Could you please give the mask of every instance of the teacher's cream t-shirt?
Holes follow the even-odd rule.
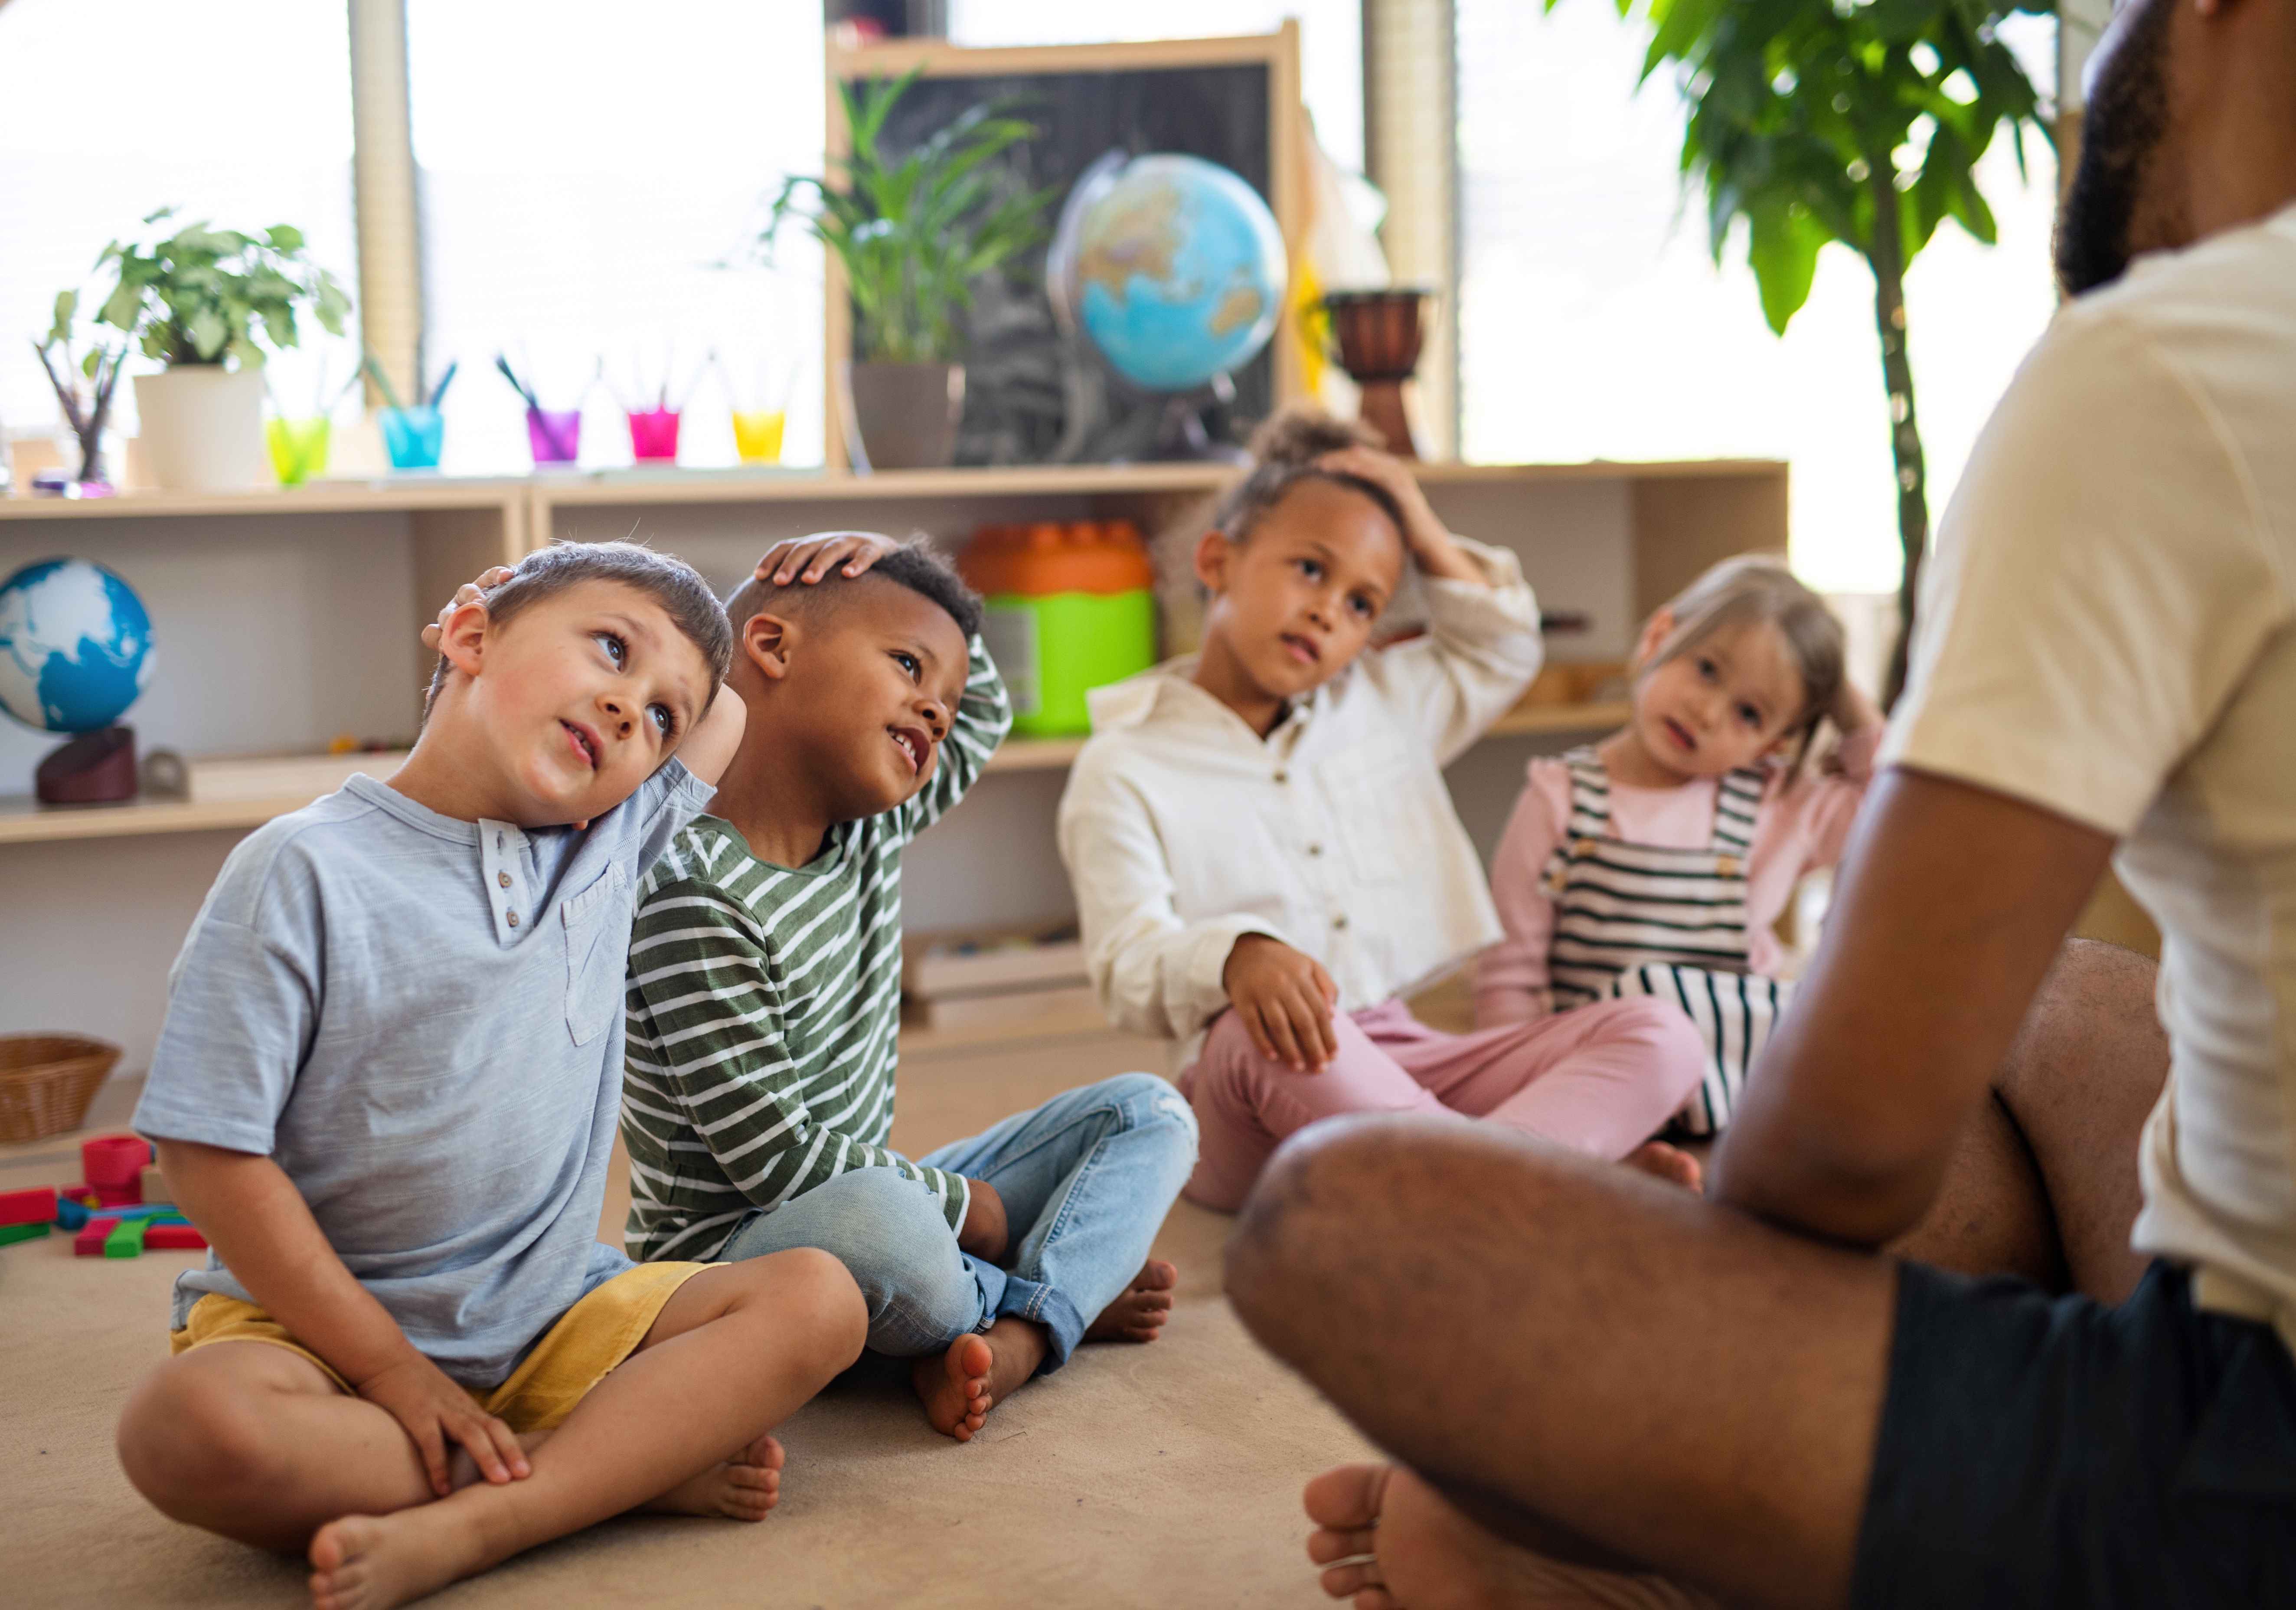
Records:
[[[2064,308],[2017,374],[1975,449],[1945,519],[1922,601],[1913,687],[1891,727],[1881,759],[2008,793],[2122,837],[2116,867],[2165,936],[2158,1005],[2172,1046],[2172,1077],[2144,1131],[2136,1248],[2227,1276],[2277,1303],[2283,1335],[2296,1335],[2296,208],[2180,252],[2142,258],[2121,281]]]

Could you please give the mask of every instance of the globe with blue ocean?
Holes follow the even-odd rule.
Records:
[[[79,559],[53,559],[28,565],[0,582],[0,710],[29,727],[57,735],[95,732],[113,725],[144,689],[152,664],[151,622],[144,605],[126,582],[107,568]]]
[[[1115,371],[1132,384],[1154,392],[1185,392],[1236,370],[1259,352],[1276,328],[1289,275],[1282,234],[1266,202],[1240,176],[1219,165],[1187,155],[1153,154],[1128,159],[1111,152],[1080,177],[1063,209],[1048,261],[1050,288],[1067,324],[1084,332]]]

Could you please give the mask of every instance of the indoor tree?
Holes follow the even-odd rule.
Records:
[[[1909,265],[1947,218],[1988,245],[1996,240],[1995,218],[1976,182],[1976,164],[2005,131],[2023,172],[2028,128],[2053,140],[2038,92],[1997,30],[2011,13],[2051,14],[2054,0],[2009,5],[1995,0],[1615,0],[1623,17],[1641,13],[1653,28],[1642,77],[1671,67],[1688,114],[1680,159],[1685,182],[1702,185],[1711,250],[1718,264],[1739,221],[1768,325],[1780,334],[1808,298],[1822,247],[1837,241],[1858,251],[1874,274],[1875,320],[1890,413],[1903,564],[1898,631],[1885,694],[1892,703],[1903,685],[1917,580],[1930,530],[1926,477],[1908,356],[1904,283]]]

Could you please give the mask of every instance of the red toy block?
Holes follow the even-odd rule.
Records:
[[[122,1207],[142,1205],[140,1181],[124,1187],[102,1185],[92,1187],[92,1193],[98,1206],[104,1208]]]
[[[143,1242],[146,1250],[204,1250],[209,1245],[202,1235],[195,1227],[185,1224],[154,1223],[148,1228]]]
[[[76,1256],[103,1257],[106,1239],[118,1226],[119,1220],[111,1218],[93,1218],[74,1238],[74,1253]]]
[[[0,1226],[49,1223],[57,1217],[57,1193],[51,1188],[40,1187],[0,1193]]]
[[[141,1170],[152,1160],[150,1144],[133,1134],[101,1137],[83,1143],[81,1149],[86,1181],[100,1192],[104,1187],[140,1190]]]

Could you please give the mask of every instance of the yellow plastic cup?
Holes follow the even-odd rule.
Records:
[[[273,417],[266,423],[266,438],[270,457],[280,484],[292,487],[325,472],[330,453],[331,421],[325,415],[299,419]]]
[[[781,456],[786,416],[786,409],[749,411],[734,409],[732,415],[737,454],[742,463],[777,464]]]

